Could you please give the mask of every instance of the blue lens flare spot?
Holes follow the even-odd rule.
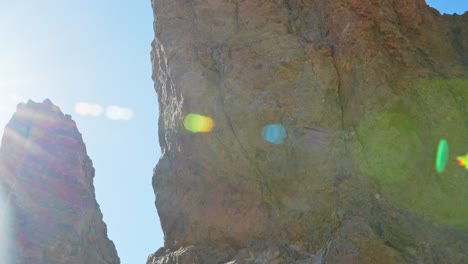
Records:
[[[286,130],[284,126],[280,124],[269,124],[263,128],[262,133],[263,138],[268,142],[272,143],[277,145],[283,143],[286,138]]]

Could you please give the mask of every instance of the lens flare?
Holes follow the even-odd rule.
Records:
[[[209,117],[197,114],[192,113],[185,116],[185,117],[183,121],[184,127],[189,131],[193,133],[204,133],[209,132],[213,129],[214,125],[214,121]]]
[[[457,157],[457,165],[461,167],[463,167],[468,170],[468,152],[466,155]]]
[[[134,114],[132,109],[118,106],[113,105],[106,108],[106,117],[111,120],[118,121],[116,120],[130,121],[133,117]]]
[[[13,263],[12,256],[10,256],[12,249],[11,238],[12,240],[12,229],[10,215],[10,209],[7,200],[7,196],[3,188],[0,187],[0,263],[7,263],[5,264]]]
[[[286,130],[283,125],[279,124],[269,124],[263,128],[262,133],[263,138],[268,142],[272,143],[277,145],[283,143],[287,135],[286,134]]]
[[[437,153],[435,167],[436,165],[436,170],[439,174],[443,172],[444,171],[448,160],[449,154],[449,149],[447,141],[445,139],[441,139],[439,143]]]
[[[85,115],[95,116],[95,117],[99,116],[103,113],[103,109],[101,105],[97,104],[92,104],[84,102],[79,102],[75,104],[75,112],[79,115],[87,116]]]

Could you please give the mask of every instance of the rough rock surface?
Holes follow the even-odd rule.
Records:
[[[46,99],[42,104],[30,101],[26,104],[19,104],[15,113],[5,129],[0,150],[0,202],[1,210],[0,221],[2,226],[0,258],[2,263],[69,264],[86,263],[101,264],[120,263],[113,242],[108,239],[106,226],[102,219],[102,215],[96,201],[93,183],[94,171],[91,159],[87,156],[85,145],[75,123],[69,115],[64,115],[56,106]]]
[[[468,15],[441,15],[422,0],[258,0],[152,0],[155,35],[152,54],[153,74],[160,107],[159,134],[162,156],[155,170],[153,180],[157,207],[165,237],[165,246],[148,258],[147,264],[173,263],[468,263],[468,187],[468,174],[454,164],[454,155],[463,155],[468,148]],[[214,129],[207,133],[191,133],[184,128],[183,119],[190,112],[213,118]],[[450,161],[444,174],[438,175],[434,169],[434,158],[438,141],[445,137],[450,144]],[[286,128],[287,138],[281,145],[270,144],[262,139],[262,127],[277,122]]]

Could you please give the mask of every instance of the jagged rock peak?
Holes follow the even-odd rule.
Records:
[[[44,99],[42,103],[33,101],[33,100],[30,99],[26,102],[28,103],[20,103],[19,102],[18,107],[22,107],[27,106],[28,108],[35,109],[49,109],[53,111],[58,113],[63,114],[59,107],[57,105],[53,104],[51,100],[47,98],[45,99]]]
[[[16,141],[12,139],[19,135],[26,137],[31,128],[44,132],[48,132],[51,136],[55,133],[63,132],[65,131],[77,139],[79,139],[76,147],[81,148],[82,151],[86,152],[85,145],[82,141],[81,135],[76,127],[76,123],[72,120],[70,115],[65,115],[58,106],[52,103],[50,99],[46,99],[41,103],[35,102],[32,100],[28,100],[27,103],[19,103],[12,118],[5,128],[4,135],[2,142],[5,141],[2,145],[14,142],[20,144],[24,144],[28,141]]]
[[[82,263],[120,263],[114,244],[107,236],[107,229],[95,197],[93,184],[94,170],[91,159],[87,155],[85,145],[75,123],[69,115],[64,115],[58,107],[47,99],[40,103],[30,101],[18,105],[17,110],[5,128],[0,151],[0,205],[2,212],[0,221],[2,225],[0,262],[5,263],[71,264]]]

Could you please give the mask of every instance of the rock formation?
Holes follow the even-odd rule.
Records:
[[[86,263],[100,264],[121,263],[113,243],[108,239],[106,226],[102,219],[102,215],[96,201],[93,183],[94,171],[91,159],[87,156],[85,145],[75,123],[69,115],[64,115],[56,106],[46,99],[42,104],[30,101],[26,104],[19,104],[16,112],[6,127],[0,150],[0,224],[3,232],[0,238],[3,250],[0,254],[1,263],[69,264]]]
[[[259,1],[241,0],[152,0],[155,36],[152,53],[153,77],[159,102],[159,134],[162,156],[155,169],[153,180],[157,207],[165,237],[165,246],[148,258],[147,264],[173,263],[468,263],[468,187],[468,174],[454,164],[454,155],[468,152],[468,15],[441,15],[422,0],[263,0]],[[184,116],[193,113],[212,118],[214,126],[209,133],[192,133],[184,128]],[[438,140],[445,137],[450,145],[450,159],[444,174],[438,175],[433,167]],[[282,144],[272,144],[262,139],[262,128],[269,124],[282,124],[288,135]]]

